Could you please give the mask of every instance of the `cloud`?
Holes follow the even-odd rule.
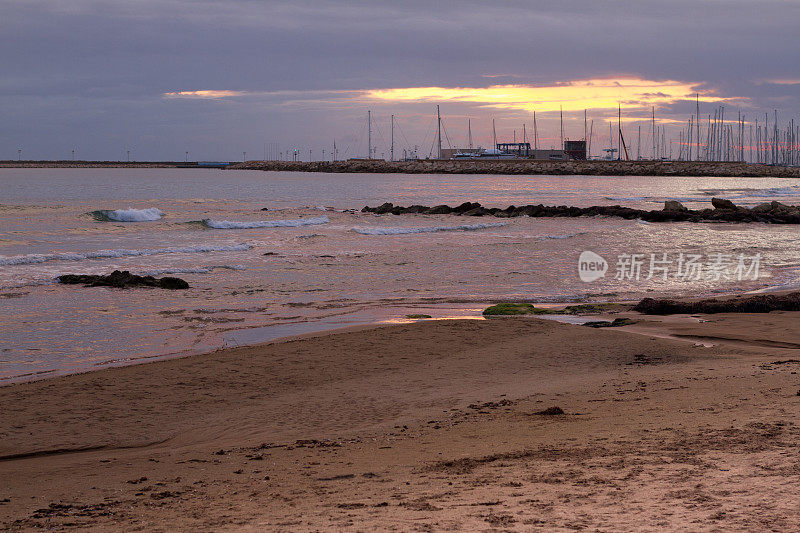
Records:
[[[468,102],[488,107],[546,112],[555,111],[581,111],[585,109],[615,109],[619,104],[624,108],[636,108],[654,105],[669,104],[682,100],[694,99],[696,94],[700,93],[700,100],[704,102],[723,102],[731,99],[715,95],[708,91],[702,91],[697,88],[700,83],[670,80],[659,81],[630,77],[575,80],[544,86],[520,85],[494,85],[487,87],[416,87],[367,90],[363,96],[378,101],[405,102]]]
[[[195,90],[191,91],[167,92],[163,94],[164,97],[171,98],[183,98],[206,99],[216,99],[239,96],[245,95],[246,93],[242,91],[226,90]]]
[[[800,85],[800,79],[767,79],[762,81],[762,83],[776,85]]]

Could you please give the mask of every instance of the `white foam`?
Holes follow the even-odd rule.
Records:
[[[326,216],[302,219],[277,220],[259,221],[243,222],[220,220],[222,221],[207,219],[203,220],[203,224],[210,228],[219,229],[241,229],[264,228],[291,227],[296,227],[325,224],[331,221]]]
[[[0,265],[8,266],[30,264],[36,264],[53,261],[80,261],[90,259],[119,258],[124,257],[147,256],[165,254],[188,253],[202,253],[224,251],[244,251],[253,248],[248,244],[238,244],[236,245],[202,245],[183,247],[176,247],[157,249],[131,249],[101,250],[90,252],[76,253],[33,254],[13,256],[0,256]]]
[[[428,233],[454,231],[474,231],[505,226],[507,223],[484,223],[482,224],[473,224],[454,226],[411,227],[358,227],[351,230],[355,232],[366,235],[392,235],[405,234]]]
[[[124,222],[135,222],[156,221],[161,219],[165,215],[162,211],[156,208],[137,209],[129,208],[130,209],[110,210],[103,210],[99,211],[104,217],[111,221]]]

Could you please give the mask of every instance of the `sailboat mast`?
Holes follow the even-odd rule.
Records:
[[[587,127],[587,111],[585,108],[584,113],[584,144],[586,144],[587,140],[587,132],[588,134]]]
[[[621,141],[622,137],[621,124],[621,105],[622,104],[618,103],[618,146],[620,149],[618,152],[618,160],[621,160],[621,151],[622,145]]]
[[[696,93],[696,140],[697,146],[696,155],[698,162],[700,159],[700,125],[699,102],[699,93]]]
[[[656,135],[655,126],[654,109],[654,105],[652,108],[652,145],[653,151],[652,151],[654,161],[656,158]]]
[[[560,118],[561,138],[561,149],[563,152],[564,148],[564,136],[563,115],[563,106],[560,106]]]
[[[442,151],[441,128],[441,119],[439,105],[437,105],[437,132],[438,154],[438,159],[442,159]]]
[[[473,143],[471,129],[471,119],[468,118],[468,140],[469,148],[472,149],[473,147]]]
[[[371,159],[372,154],[371,141],[371,112],[372,111],[368,110],[368,155],[367,159]]]
[[[538,150],[538,130],[537,126],[535,110],[533,111],[534,131],[534,150]]]
[[[641,160],[641,124],[639,124],[638,127],[637,148],[637,160]]]
[[[391,141],[390,156],[390,160],[394,162],[394,116],[392,113],[391,118]]]
[[[495,120],[493,117],[492,121],[493,133],[493,138],[494,148],[498,147],[497,146],[496,129],[495,124]]]

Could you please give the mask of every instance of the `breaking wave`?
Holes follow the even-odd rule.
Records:
[[[326,216],[312,218],[300,219],[277,220],[259,221],[243,222],[220,220],[204,219],[202,222],[204,226],[215,229],[241,229],[264,228],[291,227],[296,227],[325,224],[331,221]]]
[[[505,226],[507,223],[484,223],[482,224],[473,224],[454,226],[413,227],[367,227],[353,228],[352,231],[366,235],[391,235],[404,234],[427,233],[454,231],[474,231]]]
[[[0,256],[0,265],[8,266],[43,263],[53,261],[80,261],[90,259],[119,258],[124,257],[147,256],[165,254],[188,253],[202,253],[224,251],[244,251],[253,248],[248,244],[239,244],[235,245],[202,245],[183,247],[176,247],[157,249],[132,249],[100,250],[92,252],[76,253],[33,254],[13,256]]]
[[[130,209],[112,210],[99,210],[93,211],[89,214],[96,220],[101,221],[130,222],[135,222],[156,221],[161,219],[164,215],[162,211],[156,208],[136,209],[128,208]]]

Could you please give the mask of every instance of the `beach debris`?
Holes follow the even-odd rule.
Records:
[[[424,498],[419,498],[412,501],[399,503],[400,505],[408,509],[416,511],[441,511],[442,508],[434,506]]]
[[[627,366],[642,365],[658,364],[662,361],[662,357],[651,357],[644,354],[636,354],[634,357],[634,361],[626,363]]]
[[[376,207],[365,206],[361,211],[365,213],[402,215],[407,214],[449,214],[463,216],[491,216],[505,218],[525,216],[532,217],[595,217],[600,216],[642,220],[648,222],[663,222],[680,221],[699,222],[703,221],[720,222],[757,222],[781,224],[800,224],[800,206],[791,206],[775,202],[761,204],[753,208],[738,207],[729,200],[717,198],[712,198],[712,208],[690,210],[677,201],[667,200],[662,210],[648,210],[626,207],[618,205],[585,207],[532,205],[518,206],[511,205],[505,208],[486,208],[475,202],[465,202],[455,207],[440,205],[433,207],[418,205],[407,207],[397,206],[389,202],[384,203]]]
[[[477,410],[490,409],[495,409],[506,406],[513,405],[512,401],[507,399],[503,399],[496,402],[488,402],[480,404],[475,403],[468,405],[469,409]]]
[[[590,321],[583,324],[584,326],[596,328],[611,327],[618,327],[633,324],[636,322],[628,318],[616,318],[612,321]]]
[[[306,447],[310,448],[325,447],[340,447],[340,444],[334,441],[329,440],[305,439],[299,439],[301,440],[296,440],[294,445],[297,447]]]
[[[343,474],[339,475],[333,475],[335,476],[317,478],[317,481],[335,481],[340,480],[351,479],[355,477],[355,474]]]
[[[767,313],[778,310],[783,311],[800,311],[800,291],[780,295],[762,294],[744,297],[738,297],[722,300],[712,298],[696,301],[680,301],[664,299],[643,298],[632,310],[645,314],[653,315],[735,313]]]
[[[358,509],[366,507],[366,504],[359,502],[354,502],[352,503],[341,503],[337,505],[338,508],[343,509]]]
[[[175,277],[168,277],[156,278],[152,276],[141,276],[132,274],[128,271],[122,271],[116,270],[108,275],[78,275],[70,274],[58,276],[57,279],[61,284],[81,284],[87,287],[105,286],[118,288],[141,287],[154,287],[172,290],[188,289],[189,285],[185,280]]]
[[[532,413],[535,415],[546,416],[551,416],[564,415],[565,413],[563,409],[558,406],[553,406],[546,409]]]

